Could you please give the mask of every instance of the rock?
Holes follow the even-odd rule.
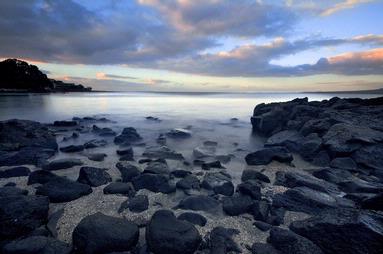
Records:
[[[185,177],[177,182],[176,185],[177,188],[186,190],[191,189],[200,189],[200,184],[199,180],[196,176],[192,175],[189,175]]]
[[[96,125],[93,125],[92,130],[93,132],[98,134],[100,136],[104,137],[111,136],[115,136],[116,134],[117,133],[110,128],[100,128]]]
[[[301,129],[300,128],[300,133],[306,136],[310,134],[315,133],[319,134],[319,136],[323,136],[329,129],[333,124],[338,123],[332,119],[328,118],[324,118],[322,119],[311,119],[305,122]]]
[[[45,170],[51,170],[49,171],[64,169],[70,168],[76,166],[82,165],[84,163],[79,159],[66,158],[64,159],[57,159],[50,162],[44,165],[43,168]]]
[[[5,197],[15,196],[22,195],[27,195],[28,193],[28,191],[26,190],[11,186],[3,186],[5,187],[0,187],[0,198]]]
[[[347,254],[356,253],[380,253],[383,248],[383,231],[382,227],[383,217],[381,214],[365,211],[338,209],[339,210],[328,211],[302,221],[293,222],[290,227],[293,231],[309,239],[318,246],[326,253],[343,253]]]
[[[177,169],[179,170],[174,170],[169,173],[175,177],[179,178],[183,178],[191,174],[191,172],[187,170]]]
[[[226,196],[230,196],[233,195],[234,191],[234,186],[232,182],[231,183],[231,178],[228,174],[221,172],[209,172],[207,173],[206,173],[203,179],[201,186],[206,189],[208,190],[212,190],[217,194],[221,194]]]
[[[275,107],[275,108],[271,110],[268,112],[263,113],[259,115],[255,115],[256,111],[254,111],[254,115],[251,119],[252,127],[253,125],[253,130],[260,133],[264,135],[269,135],[273,133],[275,133],[282,130],[282,126],[286,123],[288,119],[287,118],[288,114],[283,108],[279,107]]]
[[[176,218],[179,220],[187,221],[195,225],[198,225],[202,227],[206,225],[207,221],[207,219],[203,216],[197,213],[190,212],[186,212],[181,214]]]
[[[235,252],[240,253],[241,251],[237,244],[233,241],[232,237],[235,235],[239,233],[239,231],[234,229],[229,228],[225,228],[220,226],[216,227],[210,232],[209,236],[209,241],[210,253],[213,254],[222,254]]]
[[[264,165],[268,164],[273,160],[275,160],[281,162],[288,163],[292,161],[293,159],[292,155],[289,152],[286,148],[282,147],[270,147],[272,148],[267,148],[259,150],[253,153],[246,155],[245,159],[248,165]]]
[[[57,203],[64,202],[68,202],[79,198],[82,196],[90,194],[92,192],[92,188],[89,185],[77,182],[72,181],[62,177],[58,177],[51,180],[41,186],[36,188],[36,194],[46,196],[49,198],[50,202]]]
[[[28,181],[28,185],[34,184],[37,183],[43,184],[51,180],[53,180],[57,178],[59,178],[60,177],[54,174],[49,171],[45,170],[36,170],[38,171],[33,171],[29,176]]]
[[[241,194],[250,196],[252,199],[259,200],[261,199],[261,186],[255,181],[249,180],[238,185],[237,188],[237,192],[241,193]]]
[[[46,228],[49,233],[49,236],[54,236],[52,237],[57,238],[58,234],[57,229],[57,224],[61,217],[63,216],[64,212],[64,208],[62,208],[49,215],[48,220],[48,224],[47,222]]]
[[[125,144],[134,143],[142,140],[142,138],[138,133],[135,128],[131,127],[127,127],[126,129],[125,127],[120,135],[115,137],[114,142],[116,145]]]
[[[339,158],[335,158],[331,161],[330,165],[333,169],[334,168],[349,170],[355,170],[357,169],[357,165],[354,161],[354,160],[349,157],[337,157]]]
[[[116,165],[116,166],[119,170],[121,174],[122,180],[124,182],[130,182],[134,177],[138,176],[141,172],[137,166],[130,164],[132,163],[127,162],[123,161],[125,162],[118,162]]]
[[[107,173],[107,169],[103,168],[89,167],[81,167],[80,169],[79,176],[77,180],[78,182],[90,185],[90,186],[97,187],[105,184],[112,181],[112,180],[111,176]]]
[[[256,221],[252,224],[254,225],[260,230],[264,232],[267,231],[272,228],[272,225],[269,224],[265,222],[261,221]]]
[[[373,196],[365,198],[361,201],[361,206],[363,209],[367,209],[379,211],[383,211],[383,193],[380,193]]]
[[[298,152],[304,159],[312,162],[322,148],[322,140],[318,135],[317,133],[311,133],[311,134],[305,137],[302,141],[301,148]]]
[[[224,198],[222,203],[223,205],[223,209],[225,213],[231,216],[237,216],[244,213],[248,212],[249,209],[253,203],[253,201],[249,196],[235,195],[231,197],[226,197]]]
[[[252,254],[281,254],[281,252],[280,252],[271,245],[270,244],[262,243],[254,243],[252,246],[251,250]]]
[[[157,117],[149,116],[144,118],[147,120],[148,120],[156,122],[161,122],[161,120]]]
[[[132,147],[127,148],[122,150],[117,150],[117,154],[123,157],[124,157],[125,162],[126,161],[133,161],[134,159],[134,155]]]
[[[61,147],[60,150],[61,152],[70,153],[79,152],[84,150],[84,146],[82,145],[68,145],[70,146]]]
[[[152,147],[147,147],[143,155],[144,156],[151,158],[174,159],[172,160],[182,160],[184,159],[183,155],[172,150],[166,146],[150,146]]]
[[[178,208],[187,210],[202,211],[211,211],[215,209],[219,206],[220,202],[215,199],[211,197],[207,196],[199,195],[195,195],[197,196],[190,196],[185,198],[181,200],[177,207]]]
[[[103,253],[128,251],[134,248],[138,242],[139,232],[137,225],[124,219],[108,216],[98,212],[83,219],[80,222],[73,231],[73,246],[76,253],[82,253],[86,254],[95,253]]]
[[[316,213],[324,209],[335,209],[339,207],[353,207],[354,203],[351,201],[337,197],[332,196],[326,193],[318,191],[305,187],[297,187],[290,189],[283,193],[274,195],[273,200],[273,206],[286,208],[288,210],[309,213],[309,214]]]
[[[9,239],[14,239],[27,234],[31,232],[35,229],[46,223],[48,215],[49,203],[48,198],[41,196],[34,196],[16,195],[18,196],[0,197],[0,239],[4,240]]]
[[[301,145],[303,138],[303,137],[298,131],[290,130],[286,130],[277,133],[268,138],[266,142],[265,141],[265,146],[282,146],[287,148],[291,151],[298,151],[301,149]]]
[[[365,167],[374,169],[378,170],[382,170],[383,168],[383,144],[378,144],[376,145],[364,146],[352,154],[352,157],[357,164]]]
[[[300,187],[306,187],[323,192],[330,193],[336,193],[336,194],[340,193],[338,189],[335,185],[322,180],[307,174],[297,173],[299,172],[293,172],[280,171],[276,172],[276,180],[274,184],[284,186],[289,188]]]
[[[194,157],[198,159],[201,158],[207,157],[211,157],[215,156],[216,148],[215,146],[203,146],[201,147],[197,147],[193,149],[193,153]]]
[[[208,141],[204,141],[203,144],[205,146],[211,146],[215,147],[218,146],[218,142],[214,141],[206,140]]]
[[[101,139],[101,140],[100,140],[95,139],[91,140],[85,143],[84,146],[85,149],[90,149],[100,147],[106,146],[108,144],[106,140]]]
[[[218,159],[217,161],[207,162],[205,162],[201,164],[201,168],[204,170],[210,170],[212,168],[217,168],[224,169],[224,167],[222,166],[220,161]]]
[[[167,136],[171,138],[190,138],[192,135],[190,131],[185,129],[177,128],[179,129],[173,129],[166,133]]]
[[[149,162],[147,166],[144,170],[143,172],[145,173],[160,174],[166,174],[166,175],[170,173],[169,167],[167,165],[165,161],[165,163],[158,161],[151,161],[153,162]]]
[[[148,209],[149,205],[149,201],[147,196],[145,195],[138,195],[134,197],[133,197],[130,199],[129,200],[128,207],[131,212],[134,212],[139,213],[144,211]]]
[[[46,160],[55,154],[58,148],[55,136],[47,127],[37,122],[24,120],[20,120],[12,119],[14,120],[0,121],[0,166],[12,166],[28,164],[39,166]]]
[[[32,254],[48,253],[63,254],[70,254],[72,251],[72,247],[68,244],[60,241],[56,239],[44,236],[33,236],[19,240],[16,240],[5,245],[2,253],[7,254],[25,253]]]
[[[159,174],[143,173],[133,178],[132,181],[133,185],[136,190],[145,189],[149,190],[153,192],[157,192],[168,193],[175,192],[176,189],[175,186],[170,184],[167,176]]]
[[[165,210],[161,210],[154,213],[146,229],[146,240],[150,251],[156,254],[160,254],[164,253],[173,254],[179,253],[190,254],[194,253],[197,249],[202,239],[196,228],[191,223],[177,219],[171,211]]]
[[[14,167],[9,169],[3,170],[0,171],[0,178],[9,178],[13,177],[28,176],[31,172],[29,168],[21,166],[17,167]]]
[[[259,172],[255,170],[249,169],[245,169],[242,173],[241,179],[243,183],[244,182],[250,180],[258,180],[262,182],[269,183],[270,183],[270,179],[265,175],[260,172]]]
[[[277,226],[284,224],[284,219],[286,211],[284,208],[280,207],[278,208],[271,206],[270,214],[268,218],[267,217],[267,222],[272,225]]]
[[[78,123],[75,121],[54,121],[53,126],[58,127],[72,127],[77,126]]]
[[[113,182],[108,185],[103,189],[103,193],[106,194],[122,194],[132,197],[135,195],[135,191],[133,186],[131,183],[119,182]]]
[[[316,177],[320,179],[322,179],[328,182],[337,184],[344,181],[352,178],[352,174],[348,171],[340,169],[332,168],[324,168],[326,169],[322,169],[314,171],[313,174]]]
[[[297,254],[305,254],[309,253],[316,254],[323,254],[322,250],[319,247],[309,240],[289,230],[284,229],[276,227],[273,227],[270,232],[270,236],[267,241],[270,243],[277,249],[282,253],[288,254],[292,253]]]
[[[253,216],[255,220],[258,220],[266,222],[268,218],[270,211],[270,206],[267,202],[263,200],[259,200],[259,201],[252,202],[254,203],[249,208],[249,214],[250,212]]]
[[[379,193],[383,192],[383,184],[370,182],[364,181],[359,179],[355,179],[353,180],[345,181],[338,183],[339,188],[343,191],[347,193],[361,193],[359,192],[366,193]]]
[[[100,162],[100,161],[104,161],[105,157],[106,157],[108,156],[104,153],[93,153],[91,154],[87,154],[87,158],[90,160]]]

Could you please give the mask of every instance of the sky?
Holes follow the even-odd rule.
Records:
[[[184,0],[0,0],[0,58],[19,58],[36,65],[51,78],[82,84],[96,90],[115,91],[211,91],[244,92],[335,91],[363,90],[383,88],[383,0]]]

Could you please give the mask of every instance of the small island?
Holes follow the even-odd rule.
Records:
[[[44,93],[67,92],[88,92],[92,91],[92,87],[85,87],[80,84],[68,83],[61,81],[53,79],[48,78],[47,75],[40,71],[37,66],[28,64],[27,62],[16,59],[6,59],[0,63],[0,93]]]

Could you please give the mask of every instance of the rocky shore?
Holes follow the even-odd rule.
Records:
[[[177,128],[158,133],[156,138],[148,139],[139,129],[129,126],[119,129],[111,125],[113,119],[85,117],[45,124],[26,120],[9,120],[0,122],[0,253],[158,253],[251,253],[255,254],[278,253],[383,253],[383,97],[372,99],[345,99],[333,98],[327,101],[310,102],[305,98],[282,103],[261,104],[256,106],[251,121],[254,134],[265,140],[263,149],[244,151],[238,147],[233,152],[221,153],[220,140],[193,141],[195,148],[190,152],[191,156],[179,151],[175,145],[193,139],[196,134],[193,127]],[[150,116],[145,119],[156,124],[162,120]]]

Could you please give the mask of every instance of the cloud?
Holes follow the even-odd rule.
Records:
[[[96,78],[99,79],[138,79],[135,77],[122,75],[108,74],[101,72],[97,72],[96,74]]]
[[[338,3],[331,7],[322,11],[321,14],[323,16],[328,16],[345,9],[348,9],[353,8],[357,5],[371,2],[374,0],[345,0],[345,1]]]

